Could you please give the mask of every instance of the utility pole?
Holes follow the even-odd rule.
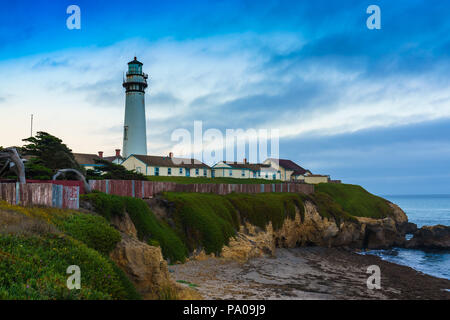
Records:
[[[31,133],[30,137],[34,136],[33,135],[33,114],[31,114]]]

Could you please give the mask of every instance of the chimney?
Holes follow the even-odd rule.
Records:
[[[115,156],[117,157],[121,157],[120,153],[121,149],[115,149]]]
[[[169,158],[173,158],[173,152],[170,152],[169,154]]]
[[[99,151],[98,154],[99,157],[102,158],[103,158],[103,151]]]
[[[247,159],[245,157],[243,160],[244,165],[245,164],[247,164]]]

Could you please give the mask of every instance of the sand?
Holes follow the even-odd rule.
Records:
[[[206,299],[233,299],[237,300],[248,299],[312,299],[316,300],[341,299],[443,299],[450,300],[450,280],[437,278],[418,272],[411,268],[384,261],[378,257],[369,255],[361,255],[342,249],[311,247],[290,249],[277,249],[276,257],[268,257],[256,258],[244,263],[216,258],[212,258],[201,261],[190,261],[184,264],[174,265],[169,267],[172,277],[176,280],[188,281]],[[367,280],[369,275],[366,268],[371,265],[379,265],[381,272],[381,289],[367,289]]]

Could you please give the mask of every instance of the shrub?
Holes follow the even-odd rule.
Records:
[[[44,235],[50,233],[57,233],[58,229],[52,224],[45,222],[44,220],[31,218],[19,213],[11,211],[2,211],[0,215],[0,234],[8,234],[28,236],[33,235]]]
[[[125,210],[125,203],[123,197],[113,195],[109,195],[105,193],[94,191],[94,192],[80,196],[80,200],[90,202],[94,208],[95,212],[101,215],[110,221],[113,216],[117,215],[119,216],[124,214]]]
[[[62,235],[35,236],[29,237],[6,235],[0,235],[0,298],[5,299],[117,299],[132,298],[124,285],[124,281],[118,273],[113,263],[96,251],[88,247],[83,243],[70,237]],[[78,265],[81,270],[81,290],[69,290],[66,285],[67,277],[66,271],[69,265]]]
[[[85,214],[74,214],[60,220],[57,224],[65,233],[85,243],[87,246],[96,250],[103,254],[108,255],[115,247],[121,239],[120,233],[107,222],[103,217]]]

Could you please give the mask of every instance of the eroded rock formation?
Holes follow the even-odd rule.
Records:
[[[355,221],[347,221],[337,224],[334,219],[329,219],[321,216],[315,205],[306,200],[303,221],[298,210],[294,219],[286,219],[279,230],[274,230],[270,222],[265,231],[246,223],[240,230],[236,237],[230,241],[229,245],[224,247],[221,253],[221,257],[242,261],[267,254],[273,254],[276,247],[291,248],[302,246],[312,246],[362,248],[372,249],[403,245],[405,241],[404,237],[405,232],[399,228],[407,223],[407,215],[397,206],[392,204],[395,214],[391,217],[380,219],[357,217]]]
[[[438,225],[434,226],[424,226],[416,231],[412,239],[406,242],[405,247],[409,248],[426,249],[431,249],[450,250],[450,227],[442,225]]]
[[[121,268],[132,282],[137,290],[142,296],[145,299],[175,298],[180,299],[201,299],[201,296],[193,290],[182,286],[173,281],[170,277],[166,260],[164,260],[160,247],[151,246],[138,240],[136,228],[126,212],[123,216],[117,216],[112,219],[112,224],[120,231],[122,238],[110,255],[111,259]]]

